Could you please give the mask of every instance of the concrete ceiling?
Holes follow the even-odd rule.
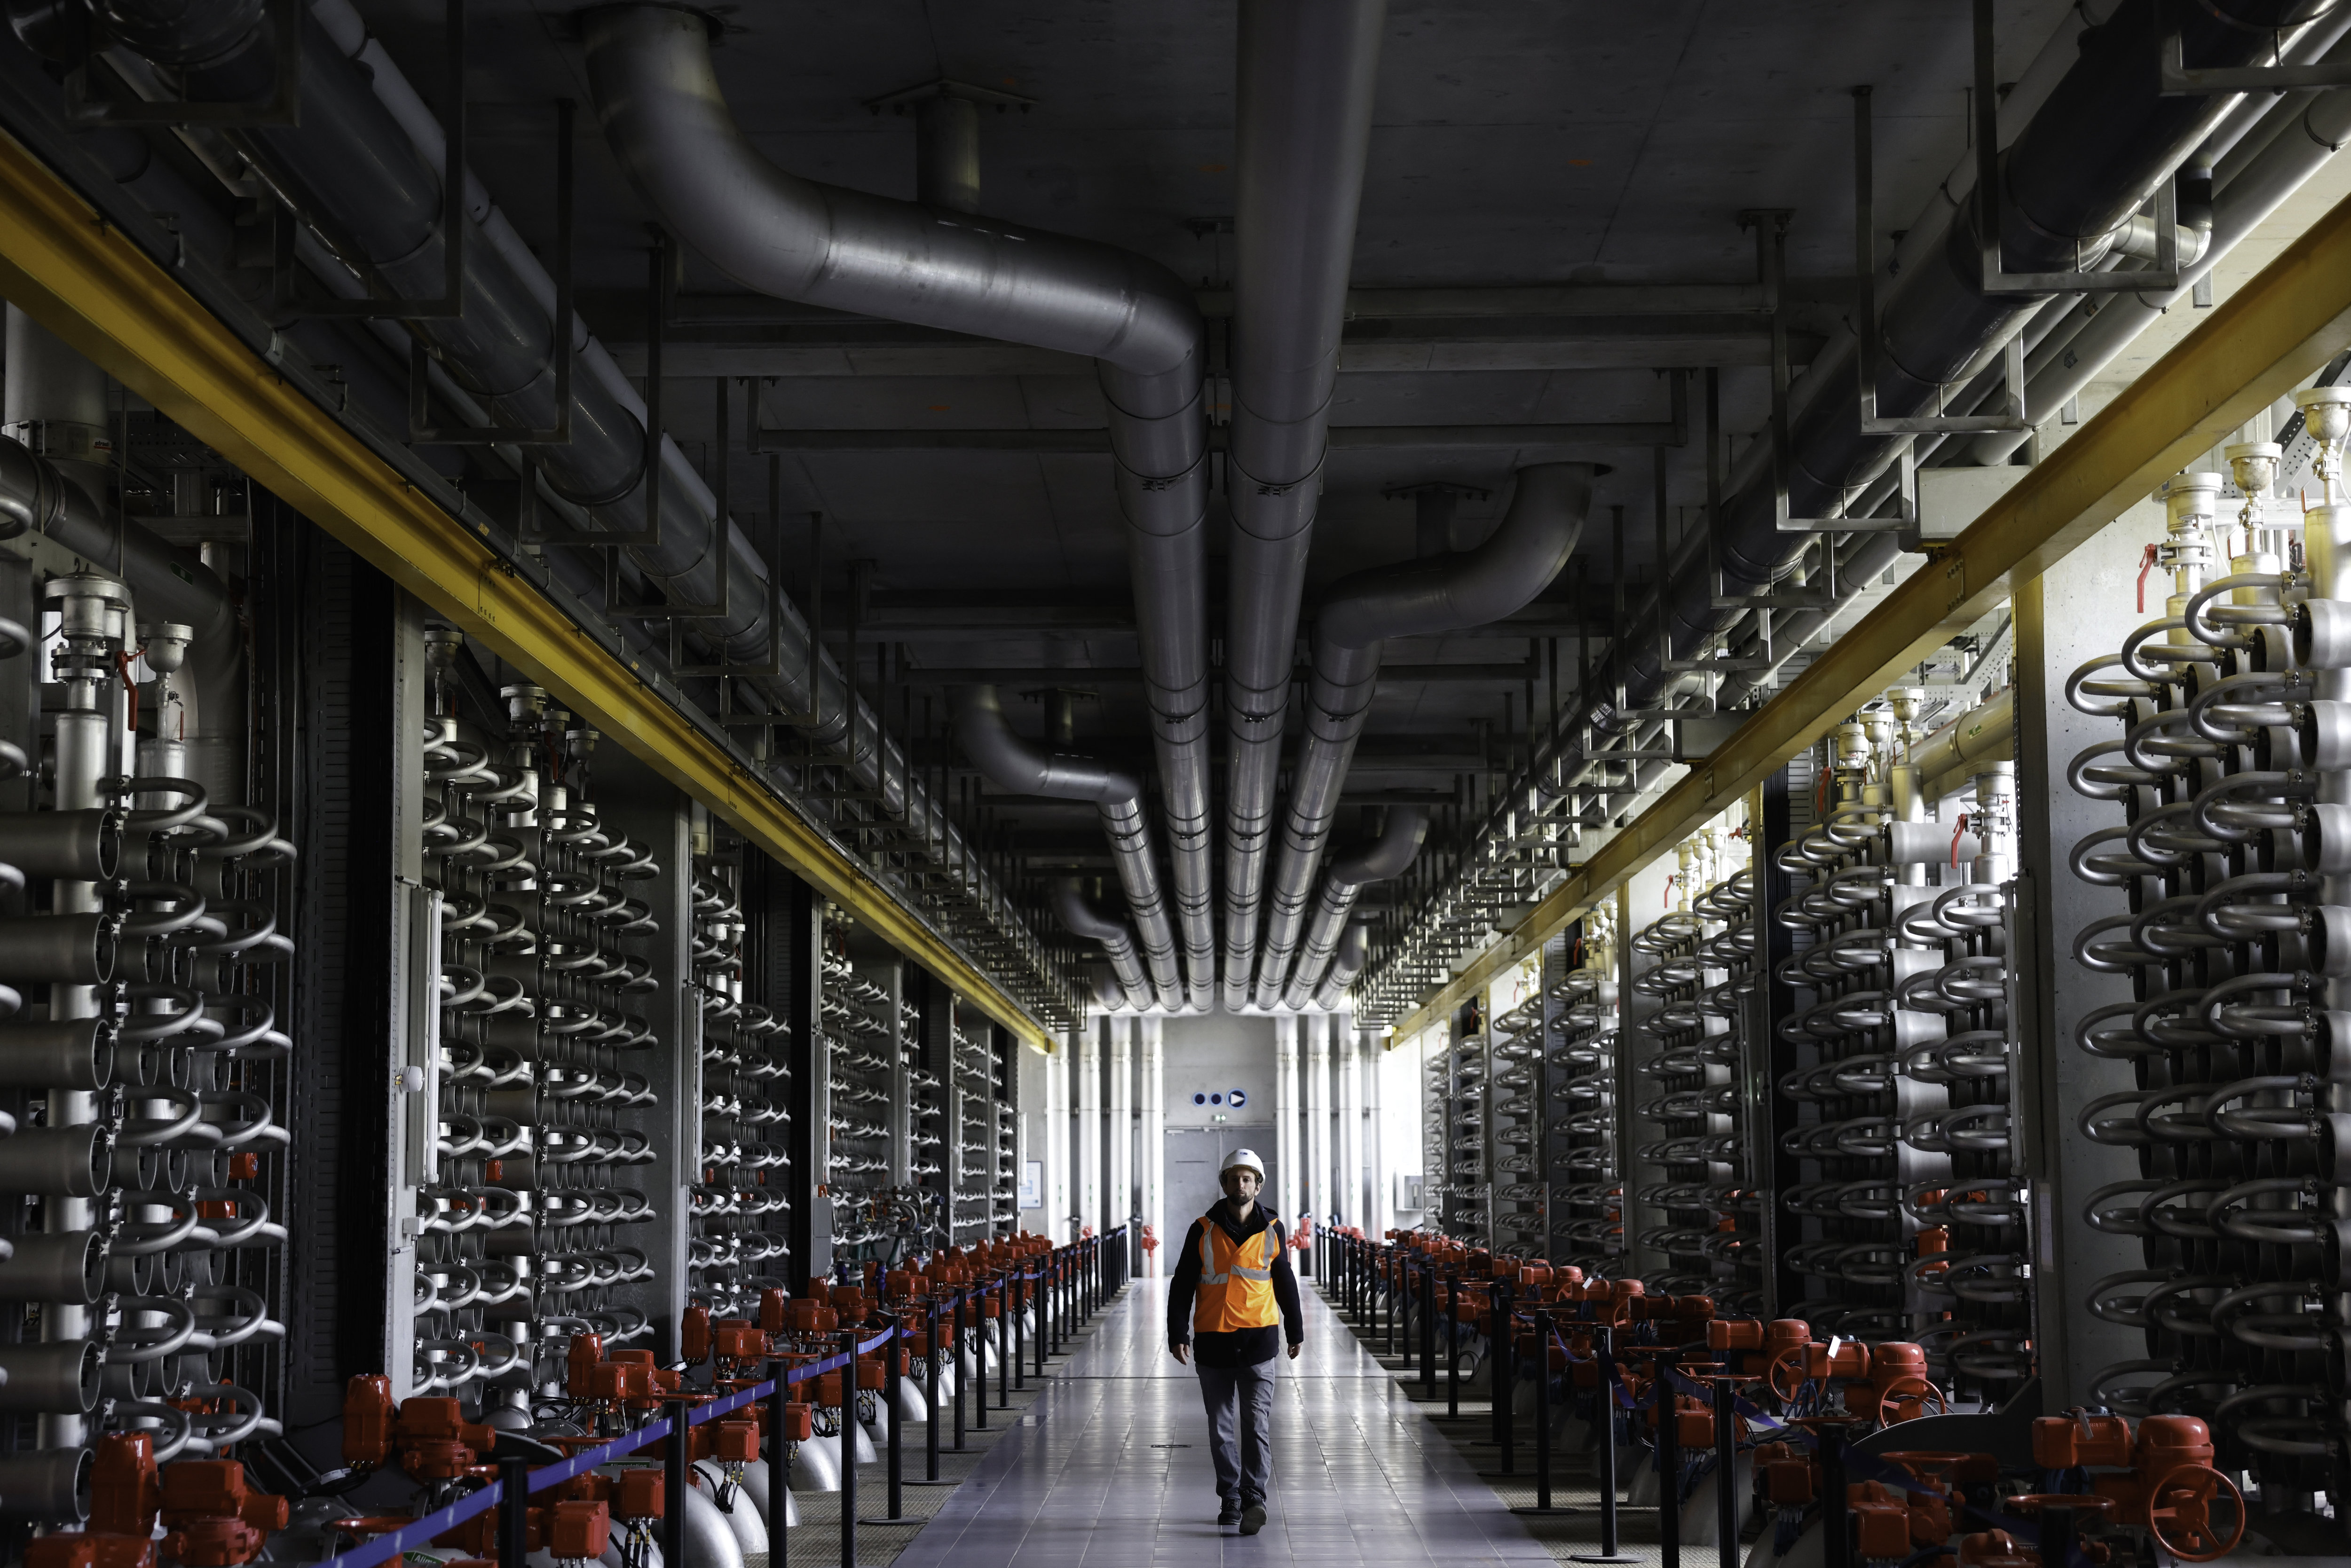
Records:
[[[1891,234],[1920,211],[1967,146],[1970,8],[1958,0],[1656,0],[1643,5],[1396,0],[1391,6],[1353,272],[1357,289],[1753,282],[1755,241],[1736,221],[1742,208],[1789,207],[1799,361],[1842,318],[1852,255],[1851,88],[1875,86],[1877,213]],[[982,116],[983,209],[990,215],[1134,248],[1201,287],[1212,315],[1228,287],[1234,181],[1234,6],[1083,0],[1059,6],[867,0],[713,8],[726,26],[716,64],[736,117],[768,156],[800,175],[905,199],[914,195],[914,120],[868,104],[944,77],[1020,96],[1033,107]],[[740,512],[763,512],[774,462],[785,581],[801,588],[810,512],[824,514],[829,631],[841,631],[852,561],[872,561],[865,616],[912,670],[1133,669],[1124,551],[1106,458],[1080,452],[744,450],[737,426],[730,476]],[[776,432],[1087,431],[1103,423],[1090,366],[1060,355],[747,300],[737,285],[688,256],[685,310],[707,319],[674,331],[667,351],[673,434],[708,460],[711,375],[760,377],[759,423]],[[1765,342],[1753,318],[1668,309],[1622,319],[1499,310],[1489,318],[1361,316],[1351,325],[1333,419],[1340,426],[1649,423],[1668,418],[1667,366],[1719,366],[1727,429],[1752,435],[1765,418]],[[1411,554],[1413,507],[1395,487],[1440,478],[1484,491],[1461,504],[1456,543],[1472,543],[1501,515],[1515,464],[1536,456],[1584,455],[1614,464],[1583,550],[1532,628],[1426,641],[1391,651],[1392,664],[1525,662],[1573,685],[1580,589],[1605,635],[1613,506],[1625,508],[1628,575],[1649,571],[1657,553],[1652,448],[1646,440],[1547,449],[1504,445],[1357,446],[1333,453],[1314,542],[1313,582]],[[551,236],[554,99],[589,100],[572,8],[545,0],[475,0],[467,82],[475,168],[528,238]],[[1479,729],[1526,723],[1526,679],[1384,683],[1361,788],[1447,789],[1481,757]],[[647,214],[582,114],[579,268],[585,312],[629,369],[642,368]],[[443,92],[438,0],[362,0],[361,10],[429,98]],[[1080,743],[1141,752],[1140,691],[1111,678],[1078,706]],[[2070,9],[2067,0],[2001,0],[1999,76],[2013,80]],[[1683,528],[1705,496],[1700,442],[1667,452],[1668,514]],[[1015,724],[1037,734],[1039,706],[1011,702]],[[1095,626],[1052,623],[1089,605],[1104,611]]]

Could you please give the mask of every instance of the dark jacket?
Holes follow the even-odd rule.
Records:
[[[1238,1244],[1272,1228],[1279,1248],[1271,1270],[1273,1290],[1289,1344],[1303,1343],[1302,1317],[1297,1280],[1290,1262],[1286,1231],[1271,1210],[1259,1201],[1246,1222],[1234,1220],[1228,1200],[1221,1198],[1187,1230],[1184,1245],[1176,1254],[1168,1302],[1168,1337],[1172,1347],[1191,1343],[1196,1365],[1218,1367],[1249,1366],[1270,1361],[1279,1354],[1281,1343],[1277,1325],[1195,1335],[1192,1327],[1193,1309],[1202,1273],[1200,1256],[1203,1226],[1215,1223]]]

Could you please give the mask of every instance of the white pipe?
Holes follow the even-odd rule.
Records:
[[[1073,1212],[1070,1146],[1070,1061],[1090,1025],[1073,1026],[1065,1043],[1048,1059],[1047,1135],[1044,1234],[1057,1242],[1066,1243],[1071,1238],[1070,1218]]]
[[[1332,1014],[1334,1060],[1338,1072],[1339,1155],[1330,1220],[1334,1224],[1367,1225],[1368,1209],[1364,1197],[1364,1054],[1361,1038],[1349,1013]]]
[[[1276,1049],[1275,1106],[1276,1134],[1272,1183],[1276,1195],[1273,1207],[1286,1222],[1295,1222],[1300,1196],[1298,1046],[1297,1036],[1300,1019],[1297,1015],[1285,1015],[1275,1018]]]
[[[1155,1015],[1139,1019],[1141,1038],[1140,1093],[1142,1107],[1137,1134],[1142,1168],[1137,1212],[1159,1242],[1162,1250],[1175,1243],[1168,1238],[1164,1200],[1165,1115],[1163,1019]],[[1157,1250],[1145,1255],[1144,1272],[1156,1275],[1160,1270]]]
[[[1327,1222],[1332,1208],[1330,1065],[1332,1014],[1308,1014],[1301,1019],[1305,1039],[1304,1066],[1305,1075],[1301,1102],[1306,1120],[1304,1133],[1306,1179],[1301,1188],[1305,1212]]]
[[[1099,1024],[1091,1023],[1081,1031],[1072,1066],[1076,1078],[1076,1124],[1077,1137],[1073,1212],[1078,1218],[1077,1236],[1090,1226],[1100,1235],[1102,1220],[1102,1082],[1101,1035],[1111,1024],[1106,1019]]]
[[[1101,1224],[1104,1233],[1128,1221],[1134,1212],[1134,1047],[1136,1020],[1132,1015],[1108,1019],[1110,1040],[1107,1109],[1104,1132],[1108,1142],[1108,1177],[1106,1200]]]

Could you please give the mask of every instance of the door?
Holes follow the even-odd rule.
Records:
[[[1169,1248],[1180,1247],[1190,1225],[1222,1196],[1218,1176],[1227,1153],[1247,1146],[1266,1158],[1275,1131],[1270,1125],[1170,1128],[1165,1132],[1165,1211],[1168,1232],[1164,1244]],[[1165,1266],[1172,1271],[1172,1260]]]

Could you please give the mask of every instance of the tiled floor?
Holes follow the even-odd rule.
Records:
[[[1164,1281],[1141,1281],[1107,1312],[1074,1357],[899,1556],[896,1568],[1130,1568],[1147,1560],[1156,1568],[1290,1563],[1332,1568],[1361,1564],[1550,1564],[1552,1554],[1533,1539],[1311,1289],[1304,1292],[1309,1349],[1300,1362],[1285,1364],[1275,1411],[1274,1488],[1269,1525],[1253,1539],[1217,1527],[1205,1420],[1193,1372],[1170,1359],[1164,1345]]]

